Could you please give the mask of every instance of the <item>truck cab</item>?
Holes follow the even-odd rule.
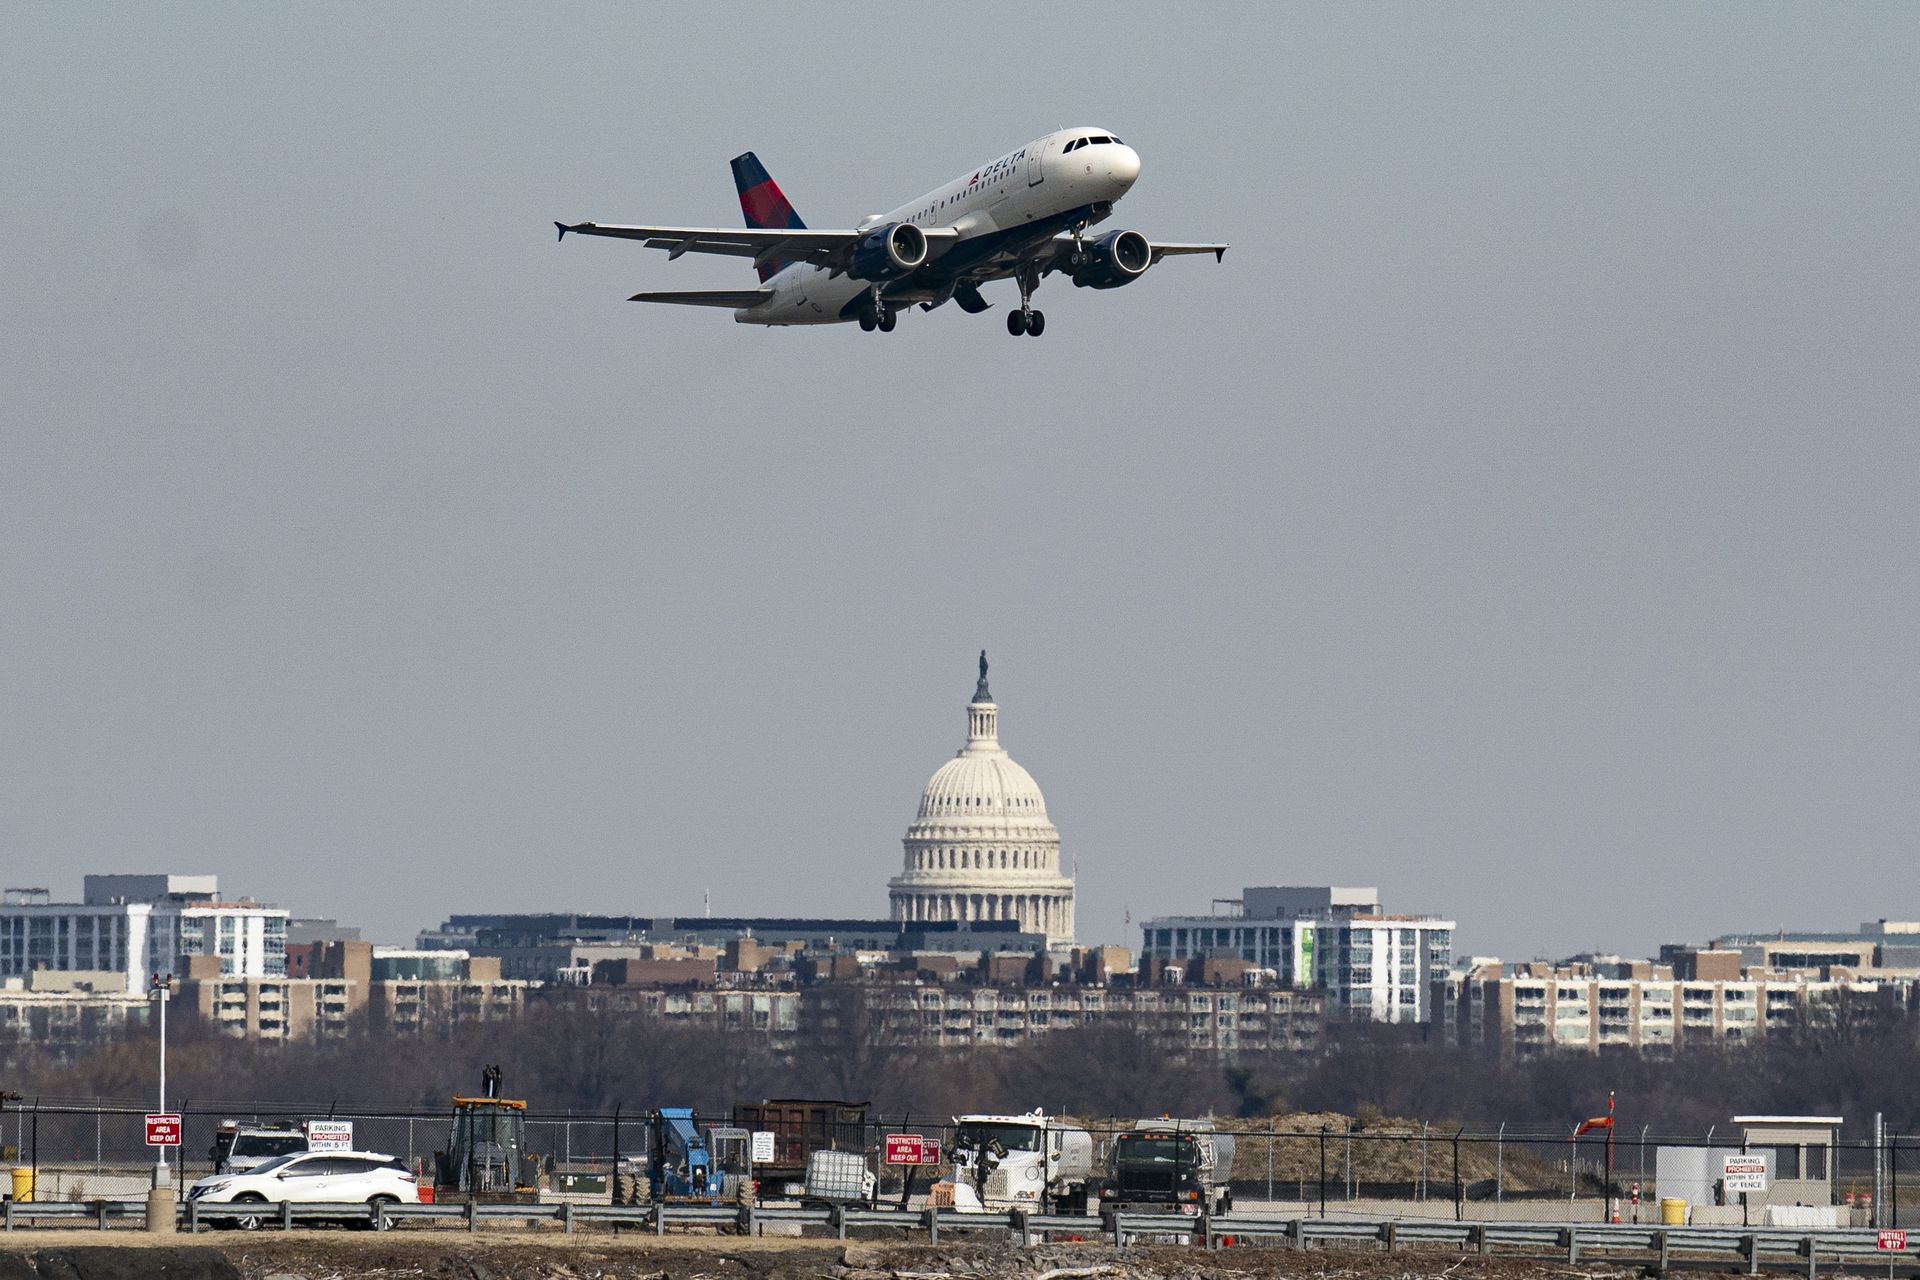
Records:
[[[1085,1213],[1092,1166],[1092,1140],[1085,1129],[1046,1116],[1038,1109],[1023,1115],[971,1115],[955,1117],[952,1183],[937,1185],[934,1194],[962,1212],[1001,1212],[1016,1209],[1032,1213]]]
[[[291,1125],[246,1124],[232,1119],[218,1123],[214,1144],[209,1153],[215,1174],[236,1174],[249,1172],[268,1161],[289,1155],[306,1153],[310,1148],[304,1128]]]
[[[1211,1120],[1176,1120],[1165,1118],[1139,1121],[1133,1130],[1118,1135],[1109,1154],[1108,1178],[1099,1190],[1102,1211],[1163,1211],[1190,1214],[1223,1213],[1231,1209],[1230,1179],[1234,1149],[1233,1136],[1216,1132]]]

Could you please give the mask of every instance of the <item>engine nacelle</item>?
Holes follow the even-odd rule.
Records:
[[[1115,288],[1131,283],[1146,271],[1152,263],[1151,246],[1143,235],[1130,229],[1110,233],[1088,244],[1084,262],[1073,270],[1072,279],[1075,286],[1099,289]]]
[[[874,230],[855,243],[848,273],[855,279],[877,281],[892,279],[913,271],[926,261],[928,253],[927,240],[920,228],[911,223],[896,222]]]

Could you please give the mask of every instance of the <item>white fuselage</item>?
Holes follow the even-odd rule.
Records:
[[[958,241],[934,244],[934,254],[948,254],[966,249],[970,241],[1015,231],[1091,205],[1116,203],[1134,183],[1141,167],[1137,152],[1115,139],[1065,152],[1068,142],[1089,136],[1112,139],[1107,131],[1087,126],[1047,134],[887,213],[868,216],[859,225],[862,230],[904,221],[924,228],[953,227],[959,234]],[[824,324],[848,321],[847,305],[873,284],[807,264],[790,264],[766,282],[774,295],[763,303],[734,312],[737,322],[770,325]]]

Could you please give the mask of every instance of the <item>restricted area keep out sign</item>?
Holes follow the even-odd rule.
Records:
[[[940,1163],[940,1145],[938,1141],[911,1134],[891,1134],[885,1136],[884,1161],[890,1165],[933,1165]]]
[[[144,1116],[146,1145],[153,1147],[179,1147],[182,1140],[182,1119],[180,1113],[148,1113]]]
[[[1883,1230],[1878,1233],[1877,1247],[1880,1251],[1905,1251],[1907,1247],[1907,1232],[1903,1230]]]

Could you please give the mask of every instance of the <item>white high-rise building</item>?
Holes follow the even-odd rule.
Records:
[[[1031,775],[1002,749],[997,736],[997,708],[988,689],[986,655],[981,653],[979,682],[967,710],[968,736],[962,750],[933,774],[922,795],[917,816],[904,837],[904,872],[889,882],[892,919],[900,923],[1015,920],[1023,932],[1045,934],[1049,947],[1070,945],[1074,936],[1074,882],[1060,870],[1060,835],[1047,816],[1043,795]]]
[[[85,877],[84,903],[54,903],[45,889],[10,889],[0,896],[0,980],[22,978],[37,970],[117,973],[127,992],[143,993],[154,975],[179,971],[184,958],[204,955],[220,957],[222,975],[247,977],[284,976],[288,910],[248,902],[220,902],[215,876],[109,875]]]

